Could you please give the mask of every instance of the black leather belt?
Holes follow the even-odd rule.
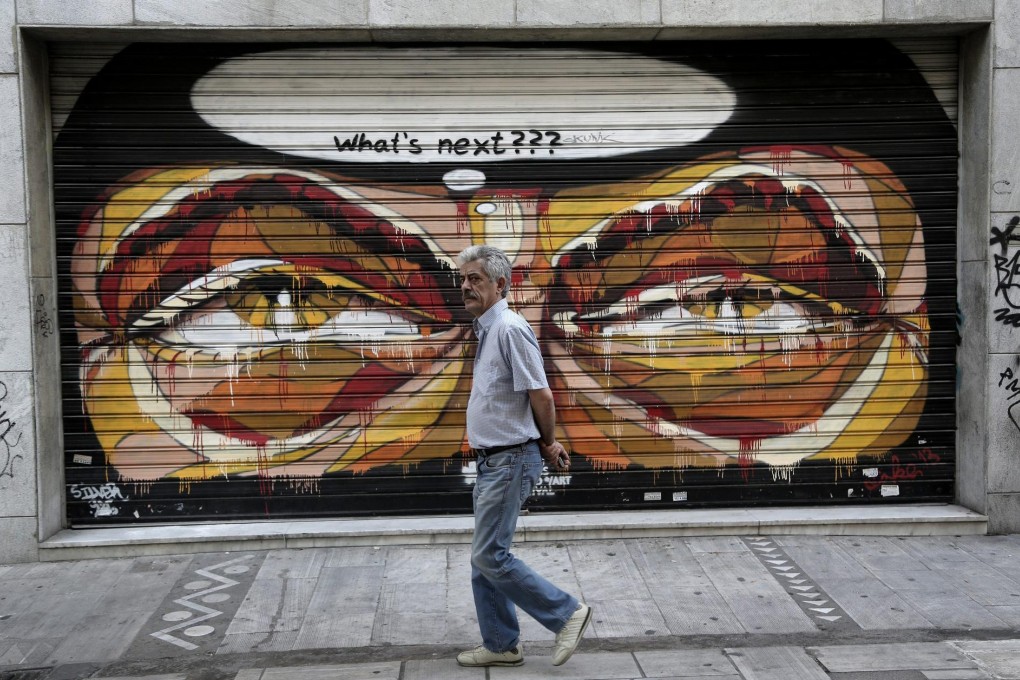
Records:
[[[529,440],[523,443],[485,448],[470,448],[471,452],[476,456],[484,458],[493,455],[509,450],[517,448],[521,448],[537,440]]]

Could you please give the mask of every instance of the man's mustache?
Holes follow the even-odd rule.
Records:
[[[471,299],[478,299],[477,295],[473,293],[469,293],[465,292],[462,296],[464,300]]]

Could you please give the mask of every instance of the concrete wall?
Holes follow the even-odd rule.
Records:
[[[1007,291],[1013,301],[1017,299],[1014,285],[1020,285],[1020,277],[1013,285],[996,265],[996,256],[1010,259],[1020,251],[1020,233],[1004,247],[995,231],[1004,232],[1012,220],[1020,214],[1020,117],[1017,113],[1020,102],[1020,4],[997,0],[989,57],[991,74],[988,97],[990,104],[990,160],[987,180],[989,185],[990,217],[988,237],[984,239],[986,272],[984,277],[988,304],[986,357],[987,410],[986,473],[986,511],[991,517],[990,528],[997,531],[1020,531],[1020,406],[1011,409],[1020,399],[1020,391],[1011,386],[1008,372],[1020,374],[1020,324],[1008,325],[996,319],[998,309],[1011,308],[1005,296]],[[980,284],[976,276],[970,280],[962,280],[960,286]],[[978,231],[972,231],[974,243],[978,243]],[[976,263],[982,253],[974,253]]]
[[[1004,236],[990,243],[1020,212],[1020,43],[1020,3],[1003,0],[814,0],[521,0],[66,0],[0,0],[0,198],[0,394],[0,563],[37,560],[39,537],[46,538],[62,526],[62,456],[60,438],[58,338],[50,181],[46,41],[229,40],[414,41],[485,40],[651,40],[948,35],[962,35],[961,137],[962,141],[959,261],[960,299],[963,334],[959,364],[958,496],[962,504],[990,515],[993,532],[1020,532],[1020,407],[1005,375],[1020,375],[1020,329],[996,320],[993,310],[1009,306],[1010,287],[995,264],[995,255],[1010,257],[1020,249],[1020,226],[1016,226],[1017,243]]]

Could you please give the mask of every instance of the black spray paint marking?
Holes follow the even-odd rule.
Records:
[[[34,314],[34,324],[44,339],[51,336],[55,330],[54,325],[47,311],[45,297],[42,293],[36,296],[36,302]]]
[[[1008,306],[994,309],[995,320],[1007,326],[1016,328],[1020,326],[1020,291],[1016,290],[1020,287],[1020,250],[1014,252],[1011,257],[1007,255],[1007,250],[1010,244],[1020,242],[1020,234],[1013,233],[1020,224],[1020,216],[1014,216],[1003,231],[993,227],[990,245],[999,245],[1002,254],[993,254],[994,263],[997,279],[997,284],[994,294],[997,298],[1001,296]]]
[[[497,131],[490,135],[481,137],[470,136],[441,138],[437,140],[436,153],[461,156],[468,155],[503,155],[511,152],[518,155],[526,152],[533,155],[543,149],[549,154],[553,154],[556,147],[563,146],[562,136],[558,131],[529,129],[522,130]],[[333,142],[339,152],[367,152],[419,155],[423,152],[423,146],[418,137],[411,137],[405,132],[397,132],[390,138],[371,138],[363,132],[357,132],[344,139],[334,135]]]
[[[17,438],[13,442],[9,437],[13,435],[17,423],[9,418],[8,413],[3,403],[8,395],[8,387],[0,380],[0,441],[3,445],[0,449],[0,479],[7,477],[13,479],[15,475],[15,462],[24,458],[21,454],[14,453],[13,449],[20,443],[21,433],[17,433]]]
[[[1013,370],[1007,367],[1000,375],[998,386],[1006,391],[1008,395],[1009,406],[1007,408],[1007,414],[1019,431],[1020,429],[1020,409],[1016,409],[1020,403],[1020,382],[1014,375]]]
[[[1004,254],[1010,242],[1020,242],[1020,235],[1014,235],[1013,232],[1020,223],[1020,216],[1014,216],[1007,225],[1004,231],[1000,230],[996,227],[991,228],[992,237],[990,240],[990,245],[999,245],[1002,253]]]
[[[333,137],[334,143],[338,151],[342,152],[347,151],[373,151],[377,153],[393,153],[398,154],[405,152],[413,155],[422,154],[422,148],[418,138],[410,138],[406,132],[395,133],[391,139],[372,139],[363,132],[359,132],[342,141],[337,135]]]

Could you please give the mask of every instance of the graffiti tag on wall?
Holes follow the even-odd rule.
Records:
[[[69,488],[69,493],[72,499],[86,501],[96,517],[111,517],[119,514],[119,508],[116,504],[117,501],[125,501],[129,499],[116,484],[108,483],[95,486],[73,484]]]
[[[4,403],[9,395],[8,386],[0,380],[0,483],[4,478],[14,479],[16,471],[15,466],[18,461],[23,459],[23,456],[15,451],[21,440],[21,433],[16,431],[16,422],[11,419]]]
[[[999,247],[1000,253],[993,255],[997,281],[994,297],[1002,297],[1007,306],[994,309],[995,320],[1012,327],[1020,327],[1020,250],[1014,251],[1010,257],[1008,253],[1011,245],[1020,242],[1020,234],[1013,233],[1020,224],[1020,216],[1014,216],[1003,230],[993,227],[990,244]]]
[[[1006,391],[1008,403],[1007,412],[1010,419],[1020,431],[1020,411],[1017,407],[1020,403],[1020,379],[1017,378],[1011,368],[1007,367],[1000,375],[998,383],[998,387]]]
[[[49,313],[44,294],[38,294],[36,297],[34,313],[34,325],[43,338],[49,338],[55,331],[55,325],[53,320]]]

